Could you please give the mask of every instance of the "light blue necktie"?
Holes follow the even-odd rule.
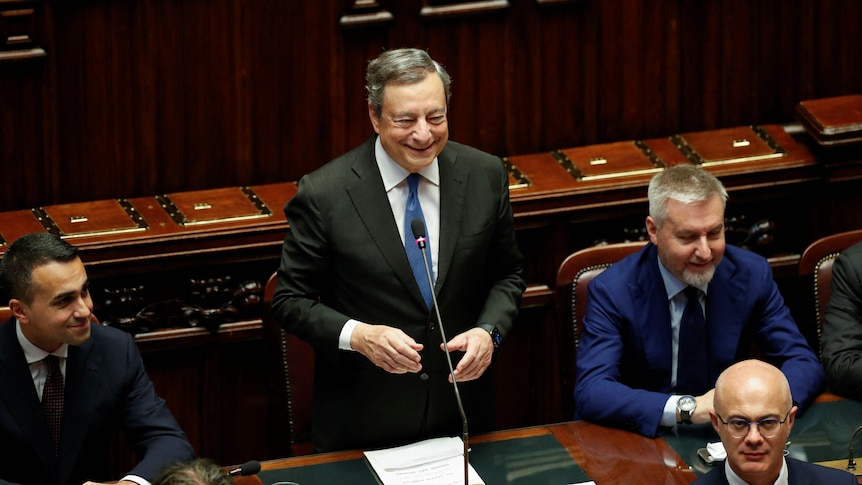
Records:
[[[430,309],[432,304],[432,294],[422,257],[422,253],[417,244],[412,232],[412,220],[420,219],[424,228],[425,221],[418,195],[418,186],[421,175],[417,173],[412,173],[407,178],[409,191],[405,211],[404,234],[406,253],[415,278],[428,308]],[[426,231],[426,254],[429,271],[433,271],[430,242]]]

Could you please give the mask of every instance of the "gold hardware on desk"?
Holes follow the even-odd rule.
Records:
[[[607,159],[603,157],[596,157],[598,158],[593,158],[589,159],[589,163],[591,166],[608,164],[607,163]]]
[[[81,215],[79,216],[71,216],[70,219],[70,223],[81,223],[88,222],[88,217],[86,216]]]
[[[192,208],[196,211],[201,210],[205,210],[210,209],[213,207],[208,203],[205,202],[201,203],[195,203]]]
[[[734,139],[732,143],[733,148],[737,148],[746,147],[750,146],[750,141],[746,139]]]

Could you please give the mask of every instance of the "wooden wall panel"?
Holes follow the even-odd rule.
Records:
[[[455,80],[451,112],[451,138],[505,156],[577,146],[742,125],[793,122],[793,108],[799,100],[862,92],[862,52],[857,47],[858,25],[862,25],[862,5],[844,0],[805,1],[687,0],[585,0],[555,4],[513,0],[502,10],[439,18],[422,17],[422,0],[379,0],[377,9],[392,14],[392,20],[364,26],[341,27],[340,18],[358,9],[351,1],[291,2],[272,0],[40,0],[39,4],[39,43],[47,52],[47,58],[0,64],[0,212],[52,204],[294,180],[365,140],[372,133],[364,103],[364,71],[367,61],[387,47],[414,46],[426,48],[449,69]]]

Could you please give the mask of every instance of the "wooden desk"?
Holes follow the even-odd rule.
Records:
[[[578,421],[489,433],[471,438],[471,456],[476,453],[482,444],[512,440],[523,440],[539,437],[553,437],[585,475],[599,484],[625,483],[630,484],[689,484],[696,478],[696,474],[663,439],[651,439],[626,431],[608,428],[584,422]],[[262,474],[268,471],[360,460],[364,460],[363,451],[345,451],[267,461],[262,463]],[[562,466],[558,457],[552,453],[530,456],[524,456],[519,467],[521,475],[507,483],[530,483],[529,471]],[[471,463],[485,480],[489,480],[488,473],[481,468],[490,466],[504,466],[496,460],[491,463],[471,459]],[[256,476],[235,478],[234,483],[238,485],[260,485],[266,483]],[[326,483],[326,477],[315,477],[312,482],[299,481],[300,485]],[[369,483],[374,483],[373,472],[367,467]],[[576,477],[582,474],[577,469],[571,473]],[[321,472],[326,468],[318,467]]]
[[[696,457],[696,449],[719,439],[710,425],[689,426],[655,439],[630,432],[580,421],[576,421],[495,432],[471,438],[471,463],[490,485],[547,483],[546,470],[565,468],[565,472],[554,477],[564,476],[567,484],[589,479],[599,484],[688,484],[712,468]],[[850,436],[862,420],[862,402],[841,399],[831,394],[825,394],[803,414],[798,416],[790,437],[790,457],[815,462],[845,459]],[[267,472],[303,467],[303,478],[289,478],[287,473],[277,479],[297,480],[300,485],[327,483],[327,464],[350,464],[340,473],[351,472],[356,474],[356,484],[376,483],[373,472],[365,463],[363,451],[347,451],[267,461],[262,463],[263,481],[258,476],[235,478],[236,485],[258,485],[271,483],[275,474]],[[482,445],[510,441],[509,455],[486,453]],[[541,453],[528,453],[518,449],[519,444],[541,438],[544,448]],[[517,455],[518,464],[512,465],[511,455]],[[500,473],[498,468],[506,468],[505,473]],[[495,472],[501,476],[490,477]]]

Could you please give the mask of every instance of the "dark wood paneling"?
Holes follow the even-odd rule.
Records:
[[[432,19],[421,15],[422,0],[379,1],[377,9],[391,13],[393,20],[345,29],[338,21],[357,8],[347,0],[308,2],[213,0],[44,0],[36,4],[39,45],[48,52],[45,58],[0,64],[0,159],[4,174],[0,181],[0,211],[52,204],[294,180],[364,140],[372,133],[364,104],[364,67],[383,49],[404,46],[425,47],[449,69],[455,80],[451,112],[452,138],[503,156],[754,123],[793,122],[793,108],[800,100],[862,92],[862,52],[857,47],[857,26],[862,24],[862,5],[846,1],[647,0],[586,1],[545,4],[529,0],[511,0],[507,8]]]

